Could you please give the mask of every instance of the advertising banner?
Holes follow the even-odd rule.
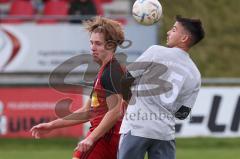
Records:
[[[82,25],[60,24],[49,25],[31,24],[26,23],[21,25],[12,25],[2,24],[0,27],[0,72],[50,72],[58,66],[68,59],[81,54],[91,54],[90,48],[89,35]],[[157,43],[157,35],[158,30],[156,25],[147,27],[136,25],[124,25],[126,40],[122,45],[118,47],[117,53],[125,53],[128,61],[133,61],[145,51],[148,47]]]
[[[0,88],[0,138],[16,138],[20,137],[27,138],[31,137],[31,133],[29,131],[31,127],[39,123],[51,121],[57,118],[60,118],[67,114],[72,112],[78,108],[82,106],[83,101],[81,95],[71,94],[64,94],[56,91],[51,88],[45,87],[11,87],[9,88]],[[56,137],[63,136],[79,138],[83,135],[82,125],[58,129],[50,133],[47,137]],[[68,107],[62,107],[56,106],[58,102],[65,99],[71,100],[71,105]]]
[[[240,87],[205,87],[201,88],[195,105],[188,119],[181,121],[177,121],[176,129],[176,133],[177,137],[195,137],[199,136],[222,137],[240,137],[240,129],[239,131],[240,123]]]
[[[14,87],[10,88],[0,88],[0,137],[32,137],[29,131],[32,126],[42,122],[47,122],[65,115],[72,112],[81,106],[84,102],[85,96],[74,94],[62,94],[51,88],[43,87]],[[200,91],[194,107],[188,118],[184,120],[176,120],[176,137],[240,137],[240,87],[203,87]],[[78,126],[70,127],[57,130],[50,134],[50,136],[59,136],[78,137],[82,136],[89,127],[89,125],[84,126],[80,125]],[[69,110],[66,111],[66,107],[64,108],[60,108],[61,112],[59,114],[59,108],[56,103],[64,99],[71,99],[71,106],[67,107]]]

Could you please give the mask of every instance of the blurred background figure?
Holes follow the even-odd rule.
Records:
[[[7,14],[8,11],[10,7],[11,1],[9,0],[0,0],[0,15],[4,15]]]
[[[97,15],[97,10],[95,5],[93,1],[91,0],[71,0],[70,2],[70,6],[68,14],[71,16],[73,16],[73,19],[70,20],[71,23],[82,23],[82,19],[80,19],[76,16],[89,16],[90,19],[93,16]]]
[[[31,2],[36,11],[37,14],[42,14],[44,7],[44,1],[42,0],[32,0]]]

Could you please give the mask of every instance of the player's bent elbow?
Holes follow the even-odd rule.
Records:
[[[191,111],[191,108],[185,106],[181,106],[180,108],[174,115],[177,119],[182,120],[186,119],[189,115]]]

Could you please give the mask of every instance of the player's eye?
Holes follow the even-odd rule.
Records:
[[[103,44],[100,42],[96,42],[96,46],[97,45],[99,46]]]
[[[176,27],[174,25],[171,30],[173,32],[175,32],[176,31]]]

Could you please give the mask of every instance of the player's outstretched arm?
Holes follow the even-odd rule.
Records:
[[[105,115],[100,123],[92,132],[89,136],[79,143],[75,150],[77,150],[77,149],[82,152],[84,152],[88,150],[93,144],[96,141],[112,128],[117,121],[118,121],[121,116],[120,110],[120,106],[122,102],[122,95],[118,94],[113,94],[106,98],[106,99],[108,107],[108,111]]]
[[[89,118],[86,117],[90,108],[91,100],[89,99],[85,105],[81,108],[75,111],[71,114],[63,118],[60,118],[47,123],[42,123],[37,125],[33,127],[32,127],[30,131],[33,137],[38,139],[49,133],[53,130],[59,128],[61,128],[75,125],[87,122],[88,120],[89,122]],[[81,116],[82,114],[82,118]],[[76,117],[77,116],[79,117]]]
[[[37,139],[38,139],[43,136],[49,133],[49,131],[50,133],[52,129],[51,128],[51,124],[49,123],[42,123],[37,125],[33,127],[32,127],[30,131],[33,137]]]

